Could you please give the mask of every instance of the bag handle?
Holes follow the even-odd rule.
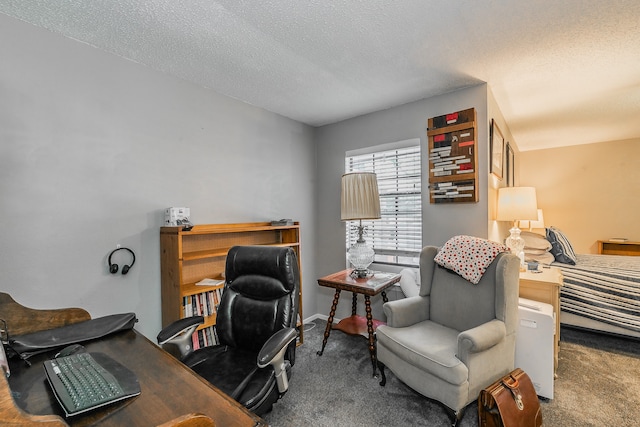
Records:
[[[520,411],[524,411],[524,405],[523,401],[522,396],[519,389],[519,382],[513,375],[509,375],[509,376],[502,379],[502,383],[505,387],[511,391],[517,407]],[[512,379],[512,381],[510,384],[507,380]]]

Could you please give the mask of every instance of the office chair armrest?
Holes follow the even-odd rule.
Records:
[[[192,344],[192,335],[200,324],[204,323],[204,316],[194,316],[178,320],[170,324],[161,330],[157,336],[157,342],[164,350],[181,360],[187,355],[193,351]]]
[[[273,366],[275,373],[279,392],[282,394],[288,390],[288,380],[286,372],[286,366],[284,358],[285,353],[289,344],[297,338],[297,330],[293,328],[285,328],[280,330],[273,335],[266,341],[258,355],[257,361],[258,367],[263,368],[269,365]]]
[[[286,349],[289,344],[295,339],[297,338],[297,330],[293,328],[285,328],[278,331],[267,340],[263,346],[258,356],[258,366],[262,368],[270,364],[278,357],[279,353],[284,354],[283,349]]]

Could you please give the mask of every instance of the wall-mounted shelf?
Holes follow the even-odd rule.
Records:
[[[429,167],[429,187],[431,203],[453,203],[478,202],[477,130],[476,125],[476,113],[474,108],[468,109],[428,119]]]

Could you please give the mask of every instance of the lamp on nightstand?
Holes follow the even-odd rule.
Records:
[[[522,264],[524,264],[524,250],[525,241],[520,235],[521,231],[518,227],[518,221],[523,220],[538,220],[537,202],[535,188],[531,187],[504,187],[498,189],[498,194],[497,221],[512,221],[513,226],[510,230],[510,235],[506,240],[506,245],[512,252],[520,258]]]
[[[373,262],[375,253],[372,247],[366,243],[363,236],[364,230],[362,223],[362,219],[379,219],[381,215],[380,212],[380,202],[376,174],[369,172],[346,173],[342,177],[341,218],[344,221],[359,220],[358,233],[358,239],[351,247],[348,251],[348,259],[355,269],[353,274],[359,277],[366,277],[368,272],[369,265]]]

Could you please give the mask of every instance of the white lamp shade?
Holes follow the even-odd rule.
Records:
[[[366,172],[357,172],[342,175],[341,220],[380,219],[380,204],[376,173]]]
[[[504,187],[498,189],[498,195],[497,220],[502,221],[529,220],[537,220],[538,216],[536,192],[534,187]]]
[[[530,228],[533,229],[540,229],[545,228],[543,213],[542,209],[538,209],[537,212],[538,212],[538,216],[537,220],[533,221],[531,221]]]
[[[538,219],[533,221],[525,220],[520,221],[519,227],[522,228],[527,228],[530,230],[537,229],[541,229],[545,228],[544,221],[543,213],[542,209],[538,209]]]

